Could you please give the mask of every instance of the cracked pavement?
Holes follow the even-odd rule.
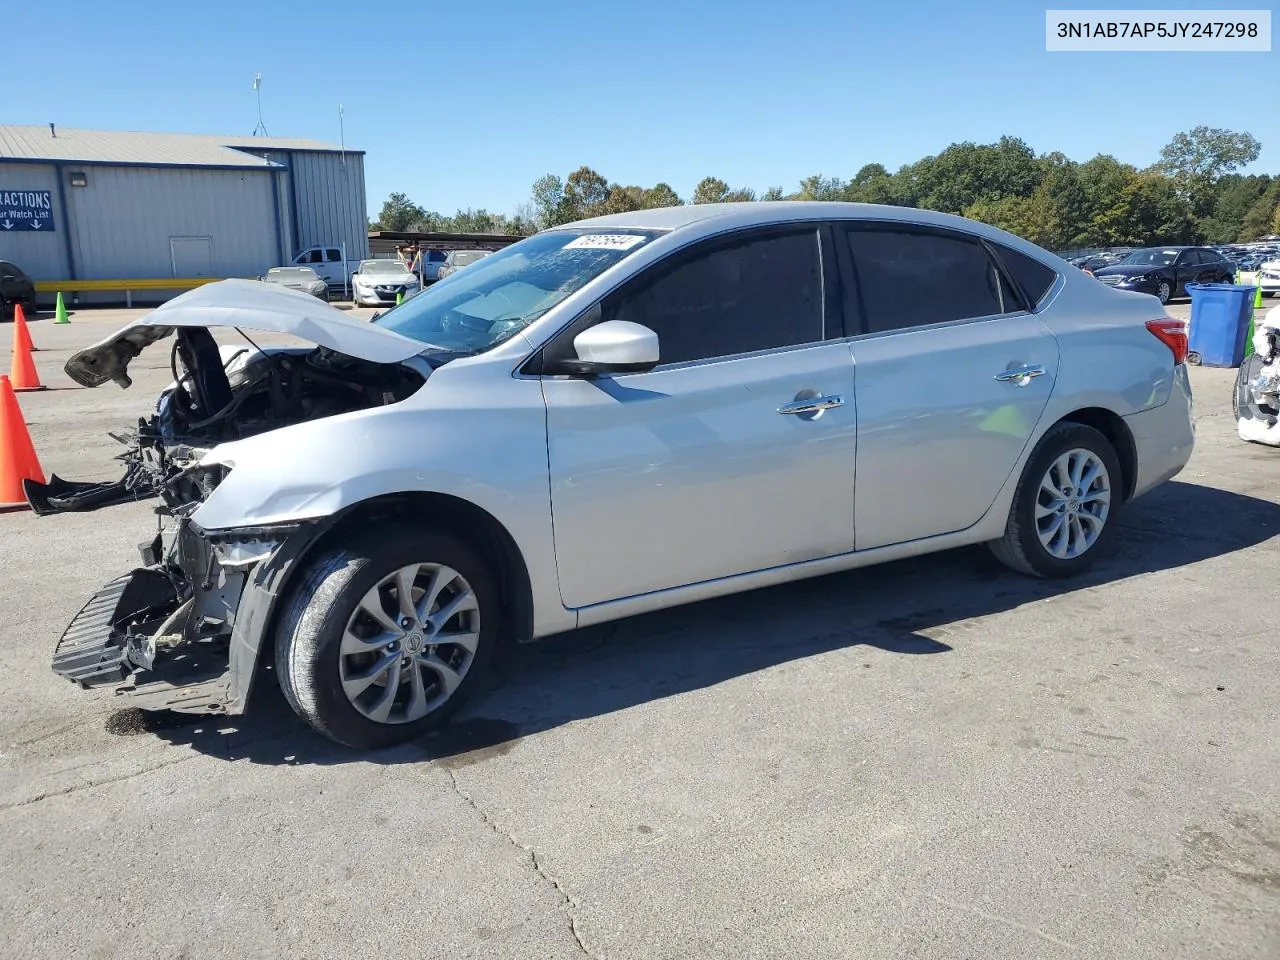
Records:
[[[394,750],[355,755],[312,736],[269,688],[234,720],[140,715],[104,691],[80,692],[48,671],[50,649],[66,622],[100,584],[131,565],[154,523],[146,503],[63,517],[0,514],[0,810],[0,940],[5,958],[448,958],[1066,958],[1276,958],[1280,951],[1280,661],[1268,611],[1278,557],[1280,452],[1238,442],[1228,408],[1233,371],[1193,368],[1199,450],[1183,477],[1132,506],[1115,553],[1081,581],[1053,584],[1024,580],[965,550],[674,609],[521,648],[494,685],[441,734]],[[80,480],[116,476],[106,433],[143,414],[168,376],[164,349],[141,355],[134,389],[73,390],[60,369],[69,353],[122,325],[126,311],[79,311],[65,327],[33,323],[40,374],[55,390],[20,397],[45,471]]]

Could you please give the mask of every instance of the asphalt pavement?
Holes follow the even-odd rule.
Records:
[[[104,690],[82,692],[49,672],[49,652],[66,623],[100,584],[131,567],[156,523],[147,502],[69,516],[0,515],[0,951],[6,958],[732,958],[1224,958],[1280,957],[1280,657],[1276,640],[1280,451],[1239,442],[1228,407],[1234,371],[1193,367],[1198,451],[1184,474],[1126,510],[1116,550],[1082,580],[1049,584],[1009,574],[972,548],[664,611],[520,648],[499,682],[440,735],[386,752],[357,754],[327,744],[294,718],[274,688],[261,691],[248,715],[230,720],[141,715]],[[145,416],[169,376],[167,344],[135,360],[133,388],[79,389],[60,371],[67,357],[143,311],[80,310],[62,327],[45,315],[31,325],[45,391],[20,397],[44,469],[70,479],[114,479],[116,444],[105,435]]]

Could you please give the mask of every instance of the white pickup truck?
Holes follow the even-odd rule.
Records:
[[[332,288],[344,286],[348,281],[348,277],[360,267],[361,259],[349,259],[344,264],[341,249],[330,246],[313,246],[299,252],[292,258],[292,264],[310,267]]]

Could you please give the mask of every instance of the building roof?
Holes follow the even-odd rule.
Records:
[[[90,130],[31,125],[0,125],[0,160],[63,161],[86,163],[270,168],[278,165],[246,151],[301,151],[340,152],[337,145],[306,139],[221,135]],[[363,151],[347,150],[355,155]]]

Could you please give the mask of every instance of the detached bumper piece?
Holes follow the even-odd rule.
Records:
[[[27,479],[23,481],[24,492],[34,512],[42,516],[56,513],[90,511],[103,507],[149,498],[156,495],[155,489],[148,483],[133,482],[129,474],[116,482],[82,482],[66,481],[54,474],[46,485]]]
[[[56,646],[52,662],[53,671],[84,687],[120,682],[128,673],[124,648],[114,644],[112,637],[114,623],[122,594],[133,577],[130,573],[109,583],[96,593],[71,622]]]
[[[230,684],[226,645],[215,640],[196,641],[156,657],[153,644],[158,630],[175,624],[190,604],[180,603],[174,585],[165,574],[154,568],[140,568],[105,585],[72,621],[55,648],[51,666],[54,672],[84,687],[116,685],[116,694],[127,695],[142,709],[206,713],[224,712]]]

